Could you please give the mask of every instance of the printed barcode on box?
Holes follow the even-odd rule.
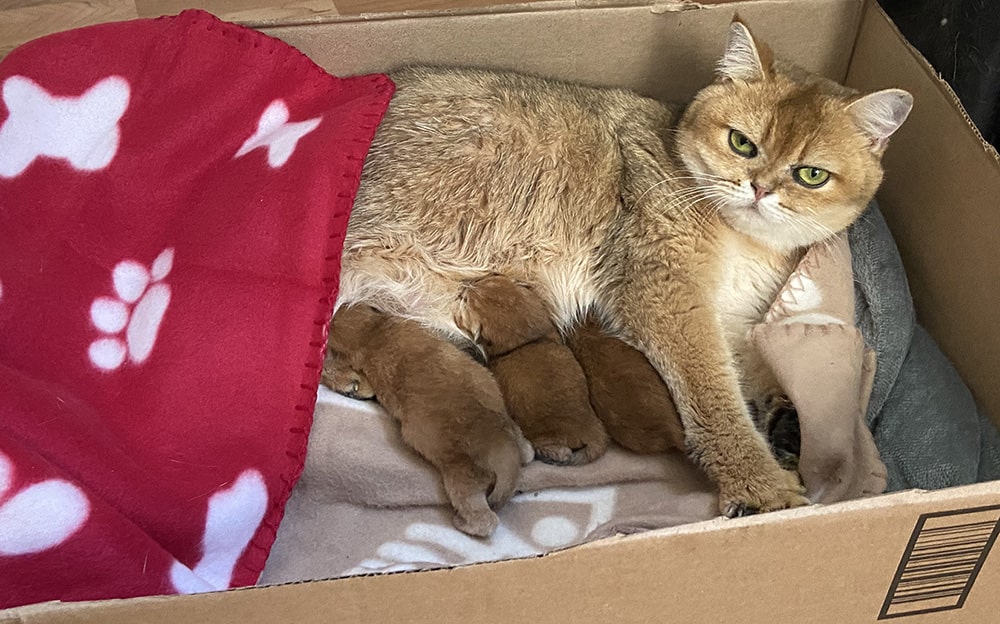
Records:
[[[962,608],[1000,530],[1000,505],[966,510],[933,513],[920,516],[902,557],[878,618],[885,619]]]

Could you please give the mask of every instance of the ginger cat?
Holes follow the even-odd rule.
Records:
[[[546,303],[563,332],[591,310],[621,338],[641,351],[666,382],[683,423],[686,450],[719,487],[720,510],[726,517],[808,504],[796,475],[781,468],[754,425],[746,403],[781,392],[750,344],[747,330],[760,319],[806,248],[849,226],[872,198],[882,179],[881,155],[912,107],[912,96],[896,88],[863,95],[775,60],[738,21],[731,26],[716,81],[701,90],[683,113],[625,90],[589,88],[514,74],[471,70],[411,69],[393,74],[398,89],[370,149],[345,242],[339,304],[366,302],[385,312],[418,321],[451,341],[468,341],[454,321],[460,294],[469,282],[494,273],[531,285]]]

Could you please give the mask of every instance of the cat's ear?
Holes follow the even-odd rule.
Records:
[[[879,153],[885,150],[890,136],[896,132],[906,119],[913,107],[913,98],[911,94],[901,89],[887,89],[863,96],[848,105],[848,110],[857,125],[871,140],[872,151]]]
[[[735,80],[749,82],[762,80],[771,73],[772,57],[769,49],[765,46],[758,46],[748,28],[738,20],[731,23],[729,31],[724,55],[717,65],[717,73],[722,80]]]

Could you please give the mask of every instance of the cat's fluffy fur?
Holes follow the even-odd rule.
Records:
[[[608,445],[608,436],[591,406],[586,376],[571,351],[564,343],[542,299],[528,286],[515,283],[504,276],[489,276],[471,283],[461,294],[456,320],[460,328],[473,337],[486,355],[488,367],[496,380],[509,413],[535,448],[535,457],[550,464],[577,465],[591,462],[604,454]]]
[[[673,109],[623,90],[586,88],[514,74],[467,70],[412,69],[393,74],[398,89],[370,149],[345,242],[340,304],[367,301],[391,313],[413,319],[455,340],[469,340],[454,322],[460,294],[469,282],[496,273],[533,285],[563,331],[591,309],[618,335],[640,350],[667,383],[683,423],[687,450],[719,487],[721,512],[728,515],[806,505],[797,476],[780,468],[751,419],[744,400],[774,393],[774,381],[747,340],[748,328],[762,316],[806,247],[850,225],[872,197],[882,178],[881,156],[887,141],[909,113],[911,97],[903,91],[889,90],[863,96],[829,81],[775,63],[741,23],[732,24],[717,80],[699,93],[680,119]],[[795,181],[793,168],[805,165],[830,171],[829,181],[809,190]],[[734,129],[755,145],[752,156],[737,154],[730,141]]]
[[[322,374],[322,382],[340,393],[361,398],[376,396],[386,411],[400,422],[403,440],[432,464],[441,474],[447,496],[456,512],[455,527],[477,537],[491,535],[499,521],[493,510],[504,504],[513,495],[523,465],[532,459],[534,452],[506,411],[497,386],[488,371],[452,344],[413,321],[385,315],[364,304],[340,307],[335,315]]]

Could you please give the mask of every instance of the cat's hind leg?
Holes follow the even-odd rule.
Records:
[[[415,252],[415,256],[393,250],[349,250],[344,253],[339,285],[337,307],[361,303],[369,305],[386,314],[414,321],[455,343],[468,340],[468,336],[456,325],[454,318],[456,304],[467,279],[474,279],[474,275],[453,275],[447,272],[430,270],[425,257]]]

